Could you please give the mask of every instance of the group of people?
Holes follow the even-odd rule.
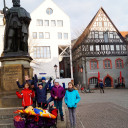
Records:
[[[80,96],[77,90],[72,82],[69,82],[68,84],[68,88],[66,92],[65,89],[65,88],[60,85],[58,79],[54,80],[53,85],[52,87],[51,84],[52,78],[49,79],[47,83],[46,82],[46,78],[44,77],[42,77],[42,83],[38,84],[38,79],[36,74],[31,81],[30,76],[25,76],[25,81],[21,86],[18,79],[16,81],[19,88],[23,88],[22,92],[16,91],[16,96],[17,94],[18,98],[22,99],[22,105],[24,108],[25,109],[30,106],[36,107],[37,104],[39,108],[40,107],[43,107],[41,108],[46,109],[49,103],[53,101],[54,101],[54,105],[59,111],[61,119],[61,121],[64,121],[64,116],[62,108],[63,101],[63,97],[66,105],[67,105],[69,111],[69,115],[71,126],[71,128],[75,128],[76,126],[76,117],[75,113],[77,105],[80,100]],[[47,92],[48,88],[51,92],[51,96],[47,101]]]

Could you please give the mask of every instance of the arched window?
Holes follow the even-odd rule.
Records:
[[[91,70],[96,69],[98,69],[99,68],[98,63],[99,62],[95,59],[94,59],[90,61],[90,68]]]
[[[123,60],[119,58],[120,59],[116,59],[115,61],[115,65],[117,69],[118,67],[119,69],[124,67]]]
[[[103,65],[104,69],[111,69],[112,67],[112,63],[110,59],[106,59],[103,61]]]
[[[94,77],[93,77],[89,79],[89,84],[92,85],[92,84],[96,85],[98,82],[98,78]]]

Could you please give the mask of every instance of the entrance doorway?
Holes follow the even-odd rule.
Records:
[[[112,82],[110,78],[108,76],[105,80],[105,87],[111,87],[112,85],[111,84]]]

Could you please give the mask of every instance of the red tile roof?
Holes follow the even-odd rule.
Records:
[[[128,35],[128,31],[122,31],[120,32],[121,34],[124,38]]]

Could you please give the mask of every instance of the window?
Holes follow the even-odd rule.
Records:
[[[44,36],[43,32],[39,32],[39,39],[43,39],[44,37]]]
[[[58,35],[58,39],[62,39],[62,33],[59,32]]]
[[[33,39],[37,39],[37,32],[33,32]]]
[[[89,84],[92,84],[97,85],[98,81],[98,78],[94,77],[89,79]]]
[[[106,59],[103,61],[104,69],[111,69],[112,68],[112,64],[110,59]]]
[[[121,52],[122,51],[126,51],[126,45],[120,45]]]
[[[116,50],[119,51],[120,50],[120,46],[118,45],[116,45]]]
[[[110,46],[109,45],[105,45],[106,52],[107,51],[111,50],[110,49]]]
[[[98,66],[98,61],[96,60],[91,60],[90,63],[90,68],[91,70],[96,69],[100,68]]]
[[[97,32],[95,32],[95,38],[99,38],[99,33]]]
[[[114,51],[114,45],[111,45],[111,51]]]
[[[54,27],[56,26],[56,21],[55,20],[51,20],[51,26]]]
[[[119,69],[124,67],[123,60],[122,59],[118,59],[115,61],[116,67],[116,68],[120,68]]]
[[[43,20],[38,19],[37,22],[37,26],[43,26]]]
[[[58,20],[57,23],[58,27],[63,27],[63,21],[62,20]]]
[[[50,8],[47,8],[46,12],[49,16],[50,15],[53,13],[53,10]]]
[[[49,20],[45,20],[44,22],[44,26],[49,26]]]
[[[105,32],[104,35],[104,40],[106,43],[109,42],[108,39],[108,32]]]
[[[101,51],[105,51],[105,45],[101,45]]]
[[[45,39],[50,39],[50,33],[49,32],[45,32]]]
[[[109,38],[113,38],[113,33],[109,33]]]
[[[99,45],[96,45],[96,51],[100,51]]]
[[[103,38],[103,32],[99,32],[99,38]]]
[[[64,33],[64,39],[68,39],[68,33]]]
[[[51,58],[51,54],[50,47],[34,47],[34,58],[39,58],[46,59]]]
[[[90,51],[94,51],[94,49],[93,45],[90,45]]]

